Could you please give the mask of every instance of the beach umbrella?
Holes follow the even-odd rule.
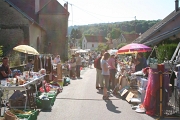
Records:
[[[81,49],[79,50],[77,50],[76,53],[87,53],[88,51]]]
[[[28,54],[39,55],[38,51],[34,48],[30,46],[26,45],[19,45],[15,47],[14,46],[13,50],[24,53]]]
[[[153,50],[151,48],[143,44],[132,43],[127,45],[126,45],[121,48],[117,51],[117,54],[130,54],[142,52],[147,52]]]

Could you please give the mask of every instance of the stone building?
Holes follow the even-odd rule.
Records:
[[[68,19],[69,15],[68,8],[68,3],[65,3],[63,7],[57,0],[0,0],[0,45],[1,45],[5,46],[3,47],[4,51],[6,49],[7,53],[12,50],[12,48],[20,44],[26,44],[31,46],[38,50],[41,53],[43,53],[60,54],[62,58],[66,59],[68,55],[67,54],[68,43],[67,38]]]

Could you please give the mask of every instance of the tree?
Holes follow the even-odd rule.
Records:
[[[81,49],[82,47],[82,42],[83,38],[81,37],[79,41],[78,42]]]
[[[78,34],[79,37],[79,31],[81,31],[83,35],[84,34],[95,35],[99,35],[105,37],[111,38],[112,39],[116,39],[121,33],[125,33],[129,34],[130,33],[134,33],[136,28],[136,33],[140,33],[142,34],[148,29],[161,20],[147,20],[149,21],[141,20],[136,20],[136,26],[135,25],[135,21],[133,20],[131,21],[120,22],[112,23],[105,23],[95,24],[89,25],[77,26],[78,29],[77,30],[73,29],[75,30],[72,29],[71,34],[72,37],[70,38],[75,38],[78,36],[73,36]],[[77,32],[74,32],[75,31]]]
[[[119,37],[121,33],[119,28],[113,28],[111,32],[110,31],[111,37],[112,39],[116,39],[119,38]]]
[[[72,47],[75,42],[76,44],[76,40],[80,39],[78,42],[79,45],[82,46],[82,39],[81,41],[82,37],[82,33],[80,29],[75,29],[73,28],[71,32],[69,43],[71,44],[73,44],[69,46]]]
[[[80,39],[82,36],[82,32],[78,29],[76,29],[75,32],[75,37],[76,39]]]
[[[76,32],[74,28],[73,28],[71,32],[70,38],[73,39],[71,38],[76,38]]]
[[[97,51],[107,50],[108,49],[108,45],[101,43],[98,45]]]
[[[4,55],[3,54],[3,49],[2,51],[3,46],[0,46],[0,56]]]

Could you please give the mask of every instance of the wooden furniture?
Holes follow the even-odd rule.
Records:
[[[30,109],[35,109],[35,111],[37,107],[36,104],[35,98],[33,92],[34,94],[33,90],[29,89],[27,91],[28,104]]]

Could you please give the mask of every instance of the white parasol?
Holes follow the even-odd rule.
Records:
[[[19,45],[15,47],[14,46],[13,50],[24,53],[36,55],[39,55],[38,51],[34,48],[30,46],[26,45]]]
[[[79,50],[77,50],[76,53],[87,53],[88,51],[81,49]]]

